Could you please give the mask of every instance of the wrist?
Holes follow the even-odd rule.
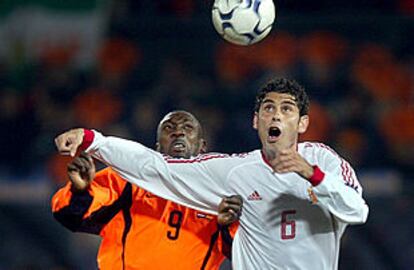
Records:
[[[217,227],[219,230],[228,229],[229,225],[217,223]]]
[[[325,174],[318,166],[315,165],[311,168],[313,168],[313,173],[309,179],[308,177],[308,181],[313,185],[311,186],[316,186],[318,185],[324,180]]]
[[[81,184],[81,185],[73,183],[72,181],[71,184],[71,188],[70,188],[72,193],[76,193],[79,194],[88,192],[88,190],[89,184]]]
[[[88,129],[83,129],[82,128],[83,136],[82,142],[79,148],[82,150],[86,150],[92,143],[95,135],[93,131]]]

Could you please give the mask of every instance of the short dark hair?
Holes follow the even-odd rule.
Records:
[[[157,141],[159,140],[161,131],[161,126],[167,116],[174,114],[178,114],[178,113],[187,115],[188,116],[198,125],[198,135],[199,139],[205,138],[204,137],[204,131],[202,126],[198,119],[191,113],[187,111],[183,110],[173,110],[166,114],[163,118],[159,123],[157,129]]]
[[[258,112],[263,101],[267,93],[271,92],[284,93],[292,95],[294,97],[298,107],[300,116],[307,115],[309,110],[309,98],[303,86],[302,86],[294,80],[290,80],[285,78],[277,78],[270,81],[261,88],[256,96],[255,106],[254,108],[255,112]]]

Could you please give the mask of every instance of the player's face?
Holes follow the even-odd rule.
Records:
[[[157,149],[159,152],[167,154],[173,157],[179,157],[188,158],[192,156],[195,156],[202,152],[205,152],[206,145],[204,139],[201,138],[199,122],[190,114],[183,112],[173,112],[164,117],[159,126],[158,135]]]
[[[295,98],[289,94],[273,92],[269,92],[265,97],[259,109],[259,112],[254,114],[253,126],[258,132],[264,150],[271,150],[273,153],[296,146],[299,134],[305,132],[308,126],[309,120],[307,115],[300,117],[298,107]]]

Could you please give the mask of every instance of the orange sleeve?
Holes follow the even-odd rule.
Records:
[[[72,231],[93,233],[98,235],[102,229],[111,219],[119,211],[118,202],[121,196],[127,187],[127,183],[123,180],[109,167],[97,173],[87,190],[83,192],[72,192],[70,181],[62,188],[55,193],[52,199],[52,211],[55,218],[64,226]],[[130,184],[128,189],[131,189]]]

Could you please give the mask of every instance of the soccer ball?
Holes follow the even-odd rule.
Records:
[[[215,0],[212,10],[212,18],[213,24],[217,32],[226,40],[232,43],[240,45],[251,45],[261,40],[268,35],[272,28],[275,17],[275,8],[273,0]]]

